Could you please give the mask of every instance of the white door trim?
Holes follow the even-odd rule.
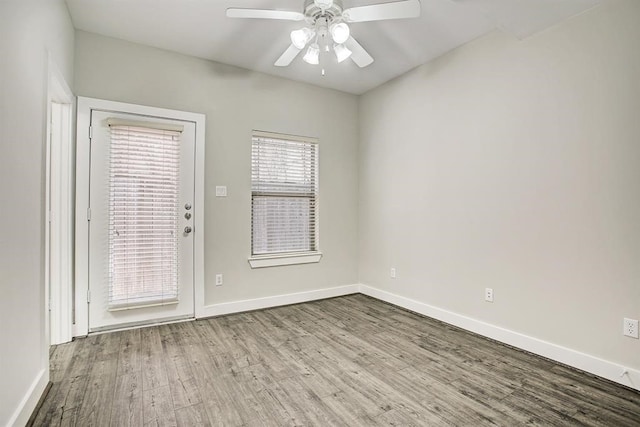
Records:
[[[73,248],[73,162],[74,158],[73,135],[73,122],[75,99],[63,76],[49,56],[48,65],[47,115],[46,174],[45,266],[45,299],[48,312],[46,316],[45,327],[48,344],[57,344],[70,341],[72,337]]]
[[[90,127],[92,110],[112,111],[189,121],[196,123],[195,158],[194,170],[195,174],[194,219],[193,231],[194,245],[194,306],[196,318],[203,311],[204,305],[204,182],[205,118],[204,114],[152,107],[84,97],[78,97],[77,126],[76,181],[76,248],[75,277],[76,281],[75,294],[75,315],[74,336],[83,336],[88,334],[89,323],[88,308],[89,264],[89,225],[88,221],[90,161]]]

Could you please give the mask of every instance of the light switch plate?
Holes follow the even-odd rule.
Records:
[[[216,197],[226,197],[227,195],[227,187],[225,186],[216,186]]]

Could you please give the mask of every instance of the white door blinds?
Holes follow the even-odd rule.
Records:
[[[111,141],[109,165],[109,282],[108,306],[110,310],[178,302],[178,233],[180,158],[180,130],[175,128],[145,127],[135,122],[129,123],[109,119]]]

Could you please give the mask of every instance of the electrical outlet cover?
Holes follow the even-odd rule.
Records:
[[[493,302],[494,298],[493,297],[493,289],[491,288],[485,288],[485,301],[489,302]]]
[[[635,319],[624,318],[623,325],[623,335],[638,339],[639,337],[639,321]]]

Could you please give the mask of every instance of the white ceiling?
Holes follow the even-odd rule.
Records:
[[[228,7],[290,10],[302,12],[304,0],[66,0],[74,25],[78,29],[211,60],[355,94],[363,93],[484,34],[497,28],[519,38],[524,38],[586,10],[605,0],[421,0],[422,11],[421,18],[350,24],[352,34],[376,61],[366,68],[359,68],[350,60],[338,64],[335,60],[325,65],[327,75],[321,76],[319,67],[306,64],[300,54],[289,67],[276,67],[272,64],[290,44],[289,32],[302,26],[300,22],[227,18],[225,12]],[[386,2],[391,0],[343,0],[344,8]]]

